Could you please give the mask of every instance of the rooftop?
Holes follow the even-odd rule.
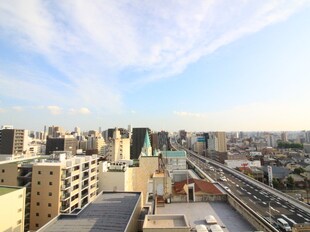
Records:
[[[13,187],[9,187],[7,186],[3,187],[5,186],[0,186],[0,196],[1,196],[14,191],[19,189],[21,188]]]
[[[48,224],[39,230],[41,232],[57,232],[74,231],[85,232],[91,231],[95,232],[104,231],[125,231],[130,219],[133,212],[139,200],[141,193],[133,192],[120,193],[118,192],[110,192],[108,193],[103,193],[98,195],[95,201],[91,203],[81,210],[78,214],[74,214],[68,215],[64,214],[59,216],[53,220]]]
[[[146,215],[146,218],[143,225],[143,228],[189,228],[189,224],[188,224],[185,216],[183,215],[160,215],[156,214],[158,215]]]
[[[184,214],[191,228],[193,228],[197,225],[201,225],[202,224],[208,227],[211,226],[206,224],[205,217],[208,215],[213,215],[217,221],[218,224],[225,228],[222,228],[224,232],[231,231],[255,231],[255,229],[239,214],[228,204],[223,202],[195,202],[191,203],[177,203],[165,204],[165,207],[157,207],[157,214]]]
[[[181,158],[183,158],[181,157],[186,158],[186,153],[183,149],[182,151],[162,151],[162,154],[164,158],[169,158],[176,157]]]

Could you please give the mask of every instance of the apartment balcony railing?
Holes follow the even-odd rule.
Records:
[[[61,197],[62,202],[63,201],[69,198],[70,196],[70,194],[68,193],[64,193]]]

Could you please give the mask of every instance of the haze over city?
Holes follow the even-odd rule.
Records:
[[[10,124],[17,128],[25,128],[35,130],[42,130],[44,125],[60,125],[68,129],[78,126],[85,130],[91,128],[126,127],[129,123],[135,127],[146,126],[156,130],[164,130],[175,131],[181,129],[192,131],[217,130],[231,131],[270,130],[310,130],[309,92],[310,80],[310,45],[310,14],[309,1],[289,1],[225,1],[181,1],[177,2],[157,1],[140,2],[136,1],[0,1],[0,125]]]

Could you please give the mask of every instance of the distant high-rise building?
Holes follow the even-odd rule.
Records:
[[[50,137],[51,139],[51,137],[55,138],[65,135],[65,132],[63,128],[58,126],[52,126],[48,128],[48,137]]]
[[[28,131],[23,129],[3,129],[1,130],[0,131],[0,154],[3,155],[9,155],[13,157],[11,158],[15,158],[21,156],[26,153],[28,144]]]
[[[226,137],[226,133],[224,132],[215,132],[215,136],[217,137],[218,143],[218,150],[216,151],[221,152],[227,152],[227,146]]]
[[[227,152],[227,146],[226,137],[226,133],[224,132],[212,132],[214,133],[209,133],[209,138],[207,142],[208,144],[208,150],[211,151],[223,152]]]
[[[74,133],[75,132],[77,136],[81,136],[81,131],[79,127],[75,127],[74,129]]]
[[[133,159],[138,159],[141,153],[145,138],[146,131],[148,131],[148,134],[150,134],[150,129],[148,128],[133,128],[132,135],[132,143],[130,151],[130,158]]]
[[[47,155],[51,154],[55,151],[68,151],[72,152],[72,156],[76,154],[77,144],[77,139],[72,136],[65,136],[63,137],[55,138],[51,137],[53,138],[48,137],[47,139],[46,148],[46,153]]]
[[[120,132],[121,131],[117,128],[116,127],[113,134],[113,138],[110,139],[109,142],[108,148],[107,159],[112,162],[120,160],[129,160],[130,158],[130,139],[128,138],[122,138]]]
[[[285,142],[287,142],[288,141],[287,132],[282,132],[281,135],[281,140]]]
[[[181,140],[186,140],[187,132],[184,130],[180,130],[179,132],[179,136]]]
[[[310,143],[310,131],[306,131],[305,134],[305,141],[306,143]]]

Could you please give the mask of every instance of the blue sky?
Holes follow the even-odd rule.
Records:
[[[75,125],[85,130],[98,128],[125,127],[130,124],[134,127],[149,127],[154,130],[177,131],[181,129],[197,131],[305,130],[310,130],[310,90],[310,2],[301,0],[231,1],[183,1],[44,1],[12,1],[0,1],[0,125],[11,124],[16,128],[42,130],[44,125],[59,125],[71,131]]]

